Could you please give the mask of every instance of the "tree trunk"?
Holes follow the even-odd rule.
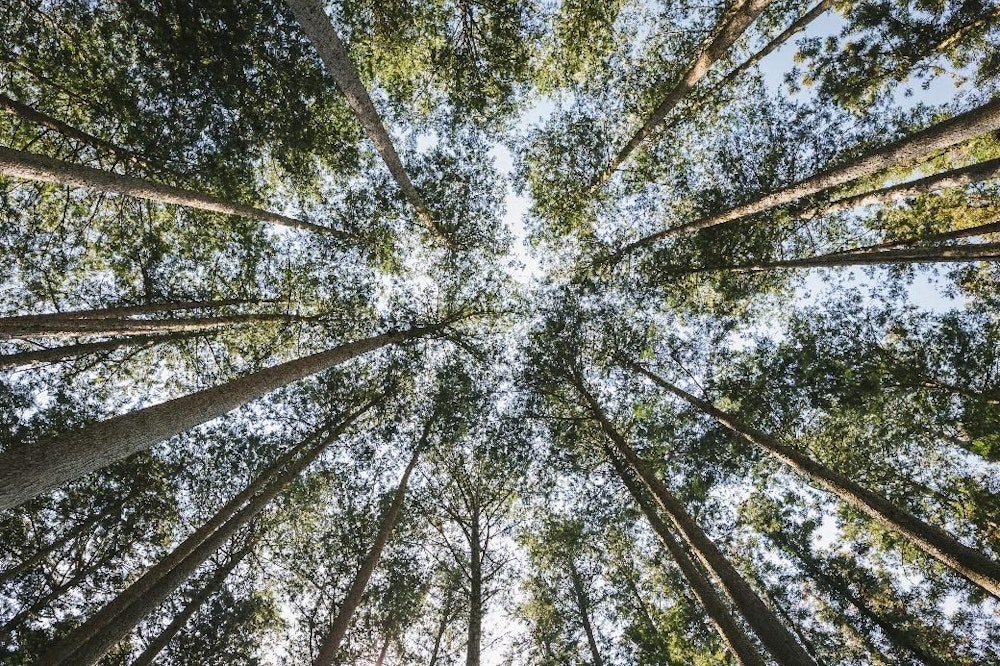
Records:
[[[28,446],[19,446],[0,453],[0,510],[16,506],[42,493],[146,449],[166,439],[225,414],[276,389],[382,347],[420,337],[441,328],[443,324],[391,332],[339,346],[329,350],[280,364],[223,384],[89,425],[74,431],[54,436]]]
[[[0,174],[40,182],[45,182],[130,196],[166,204],[178,205],[201,210],[238,216],[307,231],[324,233],[346,239],[353,239],[350,234],[246,205],[230,202],[218,197],[142,179],[74,164],[41,155],[0,147]]]
[[[574,562],[570,560],[569,565],[574,595],[578,610],[592,656],[593,666],[603,666],[603,662],[598,647],[595,634],[590,620],[589,601],[578,570]]]
[[[908,537],[919,549],[995,597],[1000,598],[1000,565],[982,553],[961,543],[942,529],[924,522],[882,497],[861,487],[847,477],[816,462],[797,450],[780,442],[769,435],[681,389],[636,363],[629,363],[630,367],[662,388],[686,401],[748,441],[773,455],[813,481],[836,495],[847,504],[866,514],[882,527]]]
[[[377,659],[374,666],[382,666],[384,662],[387,655],[391,640],[389,635],[387,634],[385,638],[381,649]]]
[[[325,67],[337,84],[404,195],[416,211],[421,222],[436,236],[450,244],[447,236],[435,221],[423,199],[416,189],[403,165],[394,145],[343,43],[326,13],[323,3],[318,0],[286,0],[306,36],[317,51]]]
[[[324,437],[273,479],[264,474],[262,478],[269,481],[260,493],[253,496],[245,506],[237,510],[214,531],[205,530],[208,525],[220,523],[218,515],[198,531],[203,537],[195,548],[190,548],[191,537],[164,559],[173,566],[156,566],[42,657],[34,666],[92,666],[98,662],[119,642],[124,639],[145,616],[152,612],[240,529],[256,516],[312,463],[341,434],[365,411],[375,404],[370,403],[360,410],[356,410]]]
[[[612,257],[611,264],[617,263],[626,255],[656,242],[731,222],[778,207],[806,196],[812,195],[874,174],[884,169],[910,164],[931,153],[1000,129],[1000,98],[906,137],[892,144],[871,151],[845,164],[833,167],[775,192],[761,196],[752,201],[709,216],[646,236],[625,246]]]
[[[129,319],[107,318],[97,319],[81,318],[53,319],[40,323],[12,322],[0,317],[0,340],[39,337],[66,339],[87,336],[121,336],[169,333],[212,331],[246,324],[276,321],[283,322],[308,321],[308,317],[285,314],[241,314],[224,316],[165,319]]]
[[[374,544],[365,557],[357,574],[353,581],[344,601],[332,622],[329,631],[323,640],[318,654],[314,662],[314,666],[329,666],[333,664],[341,643],[347,632],[354,613],[361,602],[368,583],[373,572],[381,557],[383,551],[400,516],[405,496],[409,478],[416,464],[426,437],[426,428],[425,436],[415,449],[397,487],[392,501],[380,523]]]
[[[589,191],[594,191],[606,182],[612,175],[657,128],[680,101],[708,72],[714,63],[718,61],[758,16],[774,0],[747,0],[737,4],[730,14],[725,17],[720,28],[704,46],[696,59],[674,87],[659,104],[642,126],[602,171],[591,182]]]
[[[449,586],[445,593],[445,597],[442,604],[441,618],[438,625],[428,666],[436,666],[443,638],[452,617],[452,610],[451,605],[453,592]]]
[[[606,443],[604,449],[617,474],[622,481],[675,562],[732,655],[742,666],[766,666],[753,642],[733,615],[730,609],[706,575],[691,558],[683,545],[660,517],[634,474]],[[643,608],[651,628],[653,622]]]
[[[6,95],[0,94],[0,107],[28,121],[59,133],[68,138],[74,139],[91,146],[96,149],[108,152],[123,160],[132,162],[147,169],[168,173],[173,173],[162,167],[152,163],[139,153],[119,146],[67,124],[53,117],[39,111]]]
[[[797,642],[793,636],[698,525],[675,496],[648,468],[608,419],[600,405],[578,378],[575,387],[585,399],[605,434],[667,515],[692,552],[727,593],[746,621],[778,663],[784,666],[816,666],[816,662]]]
[[[192,332],[145,336],[137,335],[89,343],[67,345],[10,354],[0,355],[0,369],[22,367],[43,363],[55,362],[71,358],[112,351],[125,347],[136,347],[149,346],[206,336],[211,332],[194,331]]]
[[[469,531],[470,555],[470,574],[469,578],[470,586],[468,635],[466,666],[479,666],[481,657],[481,641],[483,608],[482,585],[482,563],[480,537],[479,515],[477,510],[472,511],[472,520]]]
[[[275,302],[272,298],[258,301],[251,301],[243,299],[226,299],[207,301],[187,301],[163,303],[152,303],[101,308],[34,314],[0,316],[0,322],[20,322],[33,324],[78,319],[114,319],[140,315],[156,314],[164,312],[198,309],[210,309],[235,305]]]
[[[215,591],[219,589],[229,575],[251,550],[248,546],[242,549],[236,554],[230,557],[226,564],[218,568],[213,576],[189,601],[185,606],[157,636],[151,641],[140,655],[130,666],[149,666],[159,654],[180,631]]]

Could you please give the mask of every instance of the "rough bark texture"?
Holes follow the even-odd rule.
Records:
[[[116,612],[105,612],[106,607],[41,658],[34,666],[94,666],[119,642],[126,637],[143,618],[155,609],[172,593],[189,578],[192,573],[217,551],[240,529],[256,516],[295,479],[341,434],[365,411],[371,408],[371,403],[362,409],[355,411],[333,429],[330,434],[289,465],[258,494],[203,540],[183,558],[171,557],[172,561],[181,560],[175,565],[164,569],[152,584],[147,585],[142,595],[130,594],[128,603],[110,602]]]
[[[795,638],[694,520],[680,501],[648,468],[608,419],[599,404],[580,381],[576,388],[585,399],[605,434],[632,470],[642,481],[661,508],[672,521],[676,529],[692,552],[727,594],[764,645],[778,663],[788,666],[817,666],[816,662],[798,643]]]
[[[413,184],[379,115],[343,43],[326,13],[323,3],[318,0],[286,0],[302,29],[318,53],[327,71],[334,79],[407,200],[413,205],[422,223],[434,234],[448,243],[448,239],[432,216],[425,202]]]
[[[631,364],[632,368],[662,388],[686,401],[741,437],[770,453],[819,485],[834,493],[846,503],[868,515],[884,528],[905,535],[921,550],[995,597],[1000,598],[1000,565],[979,551],[964,545],[942,529],[924,522],[883,497],[862,487],[840,473],[830,469],[730,414],[672,384],[638,364]]]
[[[334,619],[314,661],[314,666],[329,666],[333,664],[342,641],[347,632],[353,615],[363,598],[364,592],[401,513],[410,476],[418,460],[422,443],[415,450],[400,480],[390,505],[382,519],[373,545],[365,557],[337,614]]]
[[[324,233],[345,238],[351,237],[336,230],[246,205],[230,202],[218,197],[137,178],[73,164],[41,155],[0,147],[0,174],[40,182],[45,182],[131,196],[167,204],[178,205],[213,212],[233,215],[307,231]]]
[[[284,314],[242,314],[225,316],[161,319],[84,318],[51,318],[45,321],[27,322],[19,319],[12,321],[0,317],[0,340],[38,337],[64,339],[86,336],[121,336],[163,333],[198,332],[216,330],[240,325],[275,321],[284,322],[301,321],[308,318]]]
[[[482,571],[482,559],[480,539],[479,516],[477,511],[473,511],[469,530],[470,554],[470,581],[468,633],[466,656],[466,666],[479,666],[481,657],[481,643],[483,606],[482,587],[483,582]]]
[[[807,196],[869,176],[888,168],[912,163],[932,152],[946,148],[987,133],[1000,129],[1000,98],[902,139],[892,144],[869,152],[843,165],[833,167],[813,176],[755,200],[703,218],[646,236],[622,248],[611,261],[615,263],[636,250],[659,241],[727,223],[769,210]]]
[[[590,619],[589,599],[578,570],[574,562],[570,560],[569,565],[574,596],[592,657],[593,666],[604,666]]]
[[[725,601],[706,575],[692,559],[683,545],[661,518],[634,474],[618,456],[609,447],[605,446],[606,453],[616,472],[678,566],[691,589],[704,608],[708,617],[715,627],[737,662],[744,666],[767,666],[757,648],[736,619]],[[647,612],[643,609],[650,626],[654,626]],[[634,589],[635,596],[641,601],[638,591]]]
[[[0,317],[0,322],[10,322],[41,323],[53,321],[62,321],[70,319],[114,319],[139,315],[156,314],[164,312],[198,309],[207,309],[251,303],[260,303],[275,302],[271,300],[251,301],[242,299],[228,299],[208,301],[188,301],[161,303],[156,303],[78,310],[33,314],[11,315]]]
[[[185,606],[171,621],[147,646],[130,666],[149,666],[159,654],[180,631],[211,595],[219,589],[229,575],[250,551],[247,547],[229,558],[225,565],[219,567],[213,576],[188,602]]]
[[[726,16],[721,26],[710,41],[705,45],[698,56],[676,85],[658,105],[642,126],[627,142],[600,174],[595,177],[590,186],[591,191],[598,188],[606,181],[657,128],[684,97],[708,72],[759,15],[774,0],[749,0],[740,4]]]
[[[398,343],[432,332],[437,326],[385,333],[271,367],[227,383],[92,424],[71,432],[57,435],[28,446],[19,446],[0,453],[0,510],[16,506],[40,494],[118,461],[196,426],[223,415],[278,388],[387,345]]]

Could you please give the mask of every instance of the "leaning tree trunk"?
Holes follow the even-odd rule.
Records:
[[[45,182],[130,196],[166,204],[178,205],[201,210],[238,216],[306,231],[324,233],[346,239],[353,239],[350,234],[246,205],[227,201],[219,197],[142,179],[74,164],[37,154],[0,147],[0,174],[38,182]]]
[[[0,340],[39,337],[59,339],[66,339],[87,336],[124,336],[163,333],[199,332],[218,330],[246,324],[269,322],[292,322],[308,320],[308,317],[286,314],[241,314],[224,316],[164,319],[81,318],[53,319],[42,322],[11,321],[0,317]]]
[[[164,440],[229,412],[276,389],[385,346],[417,338],[437,330],[444,325],[438,325],[391,332],[339,346],[329,350],[277,365],[220,385],[102,421],[28,445],[19,446],[0,453],[0,510],[16,506],[38,495],[146,449]]]
[[[94,666],[117,644],[127,636],[142,619],[152,612],[240,529],[254,518],[313,462],[338,437],[364,412],[370,409],[374,403],[370,403],[361,409],[356,410],[311,448],[270,481],[263,490],[206,537],[184,557],[167,556],[171,562],[180,561],[171,567],[160,567],[152,581],[137,582],[123,593],[124,601],[114,600],[42,657],[34,666]],[[143,590],[139,595],[132,589],[138,587]],[[186,549],[186,543],[179,548]]]
[[[611,448],[605,444],[605,452],[616,472],[675,562],[697,598],[700,602],[736,661],[743,666],[766,666],[758,650],[715,587],[696,562],[692,560],[684,546],[660,517],[634,474]],[[646,613],[647,620],[652,624]]]
[[[272,299],[265,299],[254,301],[243,299],[227,299],[207,301],[187,301],[119,306],[36,314],[28,314],[6,315],[0,317],[0,321],[30,323],[61,322],[65,320],[86,319],[112,319],[175,311],[182,311],[196,309],[211,309],[234,305],[254,304],[276,302]]]
[[[574,596],[592,657],[593,666],[604,666],[602,660],[590,618],[589,600],[580,575],[575,563],[570,559],[569,566]]]
[[[29,366],[41,363],[50,363],[88,355],[114,351],[124,347],[146,347],[210,335],[210,332],[193,331],[193,332],[145,336],[139,335],[87,343],[73,344],[0,355],[0,369]]]
[[[318,53],[326,69],[334,79],[404,195],[416,211],[421,222],[434,234],[449,244],[447,236],[434,219],[423,199],[413,184],[379,115],[343,43],[326,13],[323,3],[318,0],[286,0],[302,29]]]
[[[995,597],[1000,598],[1000,565],[980,551],[966,546],[942,529],[924,522],[883,497],[862,487],[847,477],[811,459],[799,451],[781,442],[730,414],[668,382],[639,364],[629,363],[630,367],[662,388],[686,401],[741,437],[771,454],[805,476],[833,493],[846,503],[866,514],[883,528],[903,534],[922,551]]]
[[[346,634],[355,611],[361,602],[371,576],[381,557],[383,551],[400,516],[410,476],[417,462],[424,442],[424,437],[415,449],[397,487],[391,503],[380,523],[374,544],[367,554],[326,636],[323,640],[313,666],[331,666],[334,662],[341,643]]]
[[[1000,129],[1000,98],[915,133],[887,146],[873,150],[842,165],[833,167],[777,191],[719,213],[648,235],[625,246],[609,260],[613,265],[630,253],[659,241],[731,222],[781,206],[794,201],[874,174],[888,168],[910,164],[934,152]]]
[[[586,401],[605,434],[667,515],[692,552],[726,592],[761,641],[779,663],[788,666],[816,666],[815,660],[801,647],[793,636],[694,520],[677,497],[648,468],[608,419],[600,405],[580,380],[575,380],[576,388]]]
[[[470,573],[469,580],[470,586],[468,631],[466,661],[466,666],[479,666],[481,658],[481,646],[483,603],[483,581],[478,506],[472,513],[472,520],[468,532],[470,547]]]
[[[129,666],[150,666],[159,654],[180,631],[190,619],[222,585],[231,573],[250,551],[251,547],[245,547],[235,554],[231,556],[223,566],[219,567],[212,577],[188,602],[184,607],[171,621],[146,647],[143,651]]]
[[[590,191],[595,190],[605,183],[612,175],[657,128],[682,99],[688,94],[745,31],[757,17],[774,0],[747,0],[739,3],[725,18],[714,36],[706,43],[698,56],[681,78],[646,120],[608,164],[591,182]]]

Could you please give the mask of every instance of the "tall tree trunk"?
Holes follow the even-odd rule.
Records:
[[[674,87],[658,105],[639,130],[632,135],[625,145],[608,164],[590,183],[590,191],[595,190],[605,183],[612,175],[657,128],[684,97],[708,72],[712,67],[740,37],[757,17],[774,0],[741,0],[724,18],[722,24],[714,35],[703,47],[698,56]]]
[[[1000,598],[1000,565],[979,551],[964,545],[942,529],[924,522],[883,497],[863,488],[844,475],[830,469],[730,414],[668,382],[639,364],[629,363],[630,367],[662,388],[686,401],[741,437],[771,454],[805,476],[833,493],[846,503],[866,514],[882,527],[906,536],[919,549],[995,597]]]
[[[66,359],[112,351],[125,347],[144,347],[211,335],[210,332],[193,331],[190,332],[143,336],[135,335],[96,342],[66,345],[0,355],[0,369],[21,367],[60,361]]]
[[[611,423],[599,404],[583,383],[581,378],[575,378],[575,387],[586,401],[605,434],[632,470],[641,480],[671,521],[692,552],[728,595],[753,630],[778,663],[784,666],[816,666],[815,660],[799,645],[794,637],[699,526],[665,484],[654,475]]]
[[[873,245],[839,251],[830,254],[837,255],[849,255],[864,254],[886,250],[898,249],[923,245],[929,243],[1000,233],[1000,222],[993,222],[955,230],[921,236],[901,238]]]
[[[272,298],[255,301],[243,299],[225,299],[206,301],[187,301],[131,305],[36,314],[10,315],[0,317],[0,322],[20,322],[33,324],[78,319],[114,319],[140,315],[156,314],[164,312],[179,311],[198,309],[210,309],[234,305],[275,302]]]
[[[482,586],[483,582],[482,573],[482,559],[478,508],[472,512],[472,519],[469,530],[470,556],[470,569],[469,582],[470,586],[469,605],[469,613],[466,666],[479,666],[481,657],[481,645],[483,602]]]
[[[435,235],[450,245],[449,239],[432,216],[425,202],[413,184],[379,115],[343,43],[326,13],[323,3],[319,0],[286,0],[302,29],[318,53],[326,69],[334,79],[404,195],[416,211],[421,222]]]
[[[152,163],[139,153],[116,145],[101,138],[69,125],[28,105],[13,99],[6,95],[0,94],[0,108],[14,114],[27,121],[52,130],[66,137],[79,141],[99,150],[105,151],[114,155],[118,158],[138,165],[151,170],[169,173],[173,173],[165,168]]]
[[[332,349],[271,367],[223,384],[89,425],[74,431],[54,436],[28,446],[15,447],[0,453],[0,510],[16,506],[42,493],[146,449],[164,440],[229,412],[276,389],[385,346],[417,338],[442,328],[443,324],[400,331],[394,331],[339,346]]]
[[[323,233],[349,240],[355,237],[343,232],[242,204],[230,202],[218,197],[142,179],[74,164],[41,155],[0,147],[0,174],[38,182],[56,183],[62,185],[130,196],[166,204],[178,205],[201,210],[238,216],[306,231]]]
[[[374,666],[383,666],[385,659],[387,655],[391,640],[390,636],[387,634],[384,639],[383,644],[377,659]]]
[[[451,607],[453,591],[449,586],[446,590],[444,599],[442,605],[441,617],[436,631],[431,654],[428,666],[436,666],[445,632],[452,618],[452,607]]]
[[[145,616],[152,612],[240,529],[260,513],[363,413],[371,408],[374,403],[369,403],[361,409],[356,410],[274,478],[263,476],[268,482],[261,492],[251,497],[245,506],[237,510],[215,530],[198,530],[204,536],[193,549],[187,540],[164,559],[172,566],[156,566],[95,615],[41,657],[35,666],[93,666],[119,642],[124,639]],[[208,524],[219,524],[218,515]]]
[[[383,551],[400,516],[410,475],[416,465],[423,445],[426,439],[427,428],[425,434],[416,447],[396,489],[393,499],[381,521],[374,543],[364,559],[339,610],[336,615],[314,661],[314,666],[331,666],[334,662],[341,643],[348,630],[353,615],[362,600],[370,578],[381,557]]]
[[[741,666],[765,666],[765,661],[760,655],[757,648],[736,619],[725,601],[705,574],[691,558],[684,546],[661,518],[635,475],[611,448],[605,443],[605,452],[616,472],[675,562],[732,655]],[[646,616],[651,628],[653,621]]]
[[[1000,98],[915,133],[887,146],[873,150],[842,165],[835,166],[777,191],[719,213],[648,235],[623,247],[609,260],[613,264],[619,262],[623,257],[639,249],[660,241],[731,222],[778,207],[804,197],[866,177],[888,168],[910,164],[934,152],[1000,129]]]
[[[20,321],[11,322],[0,317],[0,340],[39,337],[65,339],[86,336],[122,336],[164,333],[196,332],[211,331],[247,324],[269,322],[292,322],[308,320],[308,317],[286,314],[241,314],[223,316],[167,319],[69,318],[60,320],[52,319],[45,322],[31,323]]]
[[[188,602],[185,606],[171,621],[147,646],[130,666],[149,666],[159,654],[180,631],[201,607],[222,585],[230,574],[250,551],[251,547],[245,547],[229,558],[225,564],[217,569],[213,576]]]
[[[603,662],[598,647],[595,634],[590,619],[589,600],[580,575],[575,563],[570,558],[569,565],[571,578],[576,604],[587,639],[589,648],[592,656],[593,666],[603,666]]]

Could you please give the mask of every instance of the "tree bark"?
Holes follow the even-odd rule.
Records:
[[[40,658],[34,666],[92,666],[98,662],[119,642],[126,637],[145,616],[152,612],[200,566],[217,551],[240,529],[256,516],[311,464],[335,440],[365,411],[375,404],[370,402],[360,410],[356,410],[324,437],[274,478],[261,475],[268,483],[262,490],[224,521],[218,520],[218,515],[199,530],[201,539],[194,548],[190,548],[191,537],[164,559],[168,566],[157,565],[105,607]],[[204,528],[221,522],[218,528],[210,531]]]
[[[452,617],[452,611],[451,604],[453,591],[449,586],[446,591],[442,606],[441,618],[436,632],[432,650],[428,666],[436,666],[443,638]]]
[[[223,384],[89,425],[74,431],[54,436],[28,446],[23,445],[0,452],[0,510],[16,506],[42,493],[146,449],[166,439],[225,414],[276,389],[388,345],[400,343],[423,336],[441,328],[444,324],[390,332],[336,347],[332,349],[271,367]]]
[[[601,172],[590,183],[589,191],[594,191],[606,182],[613,174],[656,129],[676,106],[708,72],[711,68],[739,38],[757,17],[774,0],[746,0],[739,3],[723,21],[721,26],[711,39],[705,44],[698,56],[681,78],[646,120],[640,129],[633,134],[625,145]]]
[[[725,591],[753,630],[778,663],[784,666],[817,666],[815,660],[799,645],[794,637],[693,519],[676,496],[651,472],[608,419],[600,405],[583,384],[582,380],[576,379],[576,388],[584,398],[605,434],[667,515],[691,551]]]
[[[604,666],[596,640],[596,636],[590,621],[589,601],[578,570],[574,562],[570,559],[569,566],[574,595],[578,610],[592,656],[593,666]]]
[[[804,197],[866,177],[888,168],[910,164],[934,151],[941,150],[1000,128],[1000,98],[915,133],[887,146],[873,150],[842,165],[832,167],[775,192],[761,196],[752,201],[700,219],[648,235],[625,246],[612,257],[611,264],[617,263],[625,256],[641,248],[660,241],[731,222],[778,207]]]
[[[218,197],[142,179],[74,164],[41,155],[0,147],[0,174],[38,182],[45,182],[130,196],[152,201],[237,216],[306,231],[323,233],[349,240],[354,239],[351,235],[337,230],[242,204],[230,202]]]
[[[856,484],[846,476],[830,469],[730,414],[668,382],[639,364],[629,363],[631,368],[651,380],[654,384],[683,399],[733,432],[774,456],[819,485],[833,493],[850,506],[866,514],[882,527],[905,536],[922,551],[995,597],[1000,598],[1000,565],[979,551],[964,545],[942,529],[924,522],[886,499]]]
[[[482,567],[479,516],[477,510],[472,512],[472,518],[469,530],[470,554],[470,584],[468,636],[467,645],[466,666],[479,666],[481,658],[482,615],[483,611],[482,582]]]
[[[389,635],[387,634],[385,638],[381,649],[377,659],[374,666],[382,666],[384,662],[387,655],[391,640]]]
[[[380,523],[374,544],[365,557],[338,612],[334,619],[326,636],[323,640],[318,654],[314,661],[314,666],[331,666],[334,662],[341,643],[348,630],[353,615],[362,600],[370,578],[381,557],[383,551],[400,516],[410,476],[418,460],[424,442],[423,438],[414,451],[397,487],[391,503]]]
[[[125,347],[133,347],[148,346],[205,336],[210,333],[200,331],[145,336],[135,335],[96,342],[67,345],[10,354],[0,355],[0,369],[30,366],[41,363],[54,362],[87,355],[113,351]]]
[[[308,320],[307,317],[285,314],[241,314],[211,317],[160,319],[81,318],[55,319],[37,323],[17,321],[12,322],[0,317],[0,340],[39,337],[59,339],[67,339],[88,336],[123,336],[165,333],[198,332],[212,331],[247,324],[269,322],[292,322]]]
[[[605,444],[604,449],[617,474],[675,562],[732,655],[741,666],[765,666],[765,662],[756,647],[707,576],[691,558],[683,545],[660,517],[634,474],[610,447]],[[643,608],[648,624],[652,627],[652,621]],[[633,590],[640,602],[638,590]]]
[[[415,209],[420,220],[433,234],[450,245],[450,241],[433,217],[423,199],[413,184],[379,115],[347,51],[325,10],[322,2],[318,0],[285,0],[306,35],[317,51],[325,67],[337,84],[405,197]]]
[[[255,303],[263,303],[274,302],[273,298],[256,301],[251,301],[244,299],[226,299],[224,300],[198,301],[186,301],[162,303],[152,303],[68,311],[34,314],[21,314],[7,315],[0,317],[0,322],[17,322],[30,323],[61,322],[65,320],[86,319],[115,319],[139,315],[158,314],[163,312],[180,311],[196,309],[210,309],[228,306]]]
[[[225,565],[219,567],[213,576],[190,600],[181,611],[171,621],[147,646],[130,666],[149,666],[159,654],[180,631],[201,607],[222,585],[230,574],[250,551],[249,547],[240,550],[237,554],[229,558]]]

